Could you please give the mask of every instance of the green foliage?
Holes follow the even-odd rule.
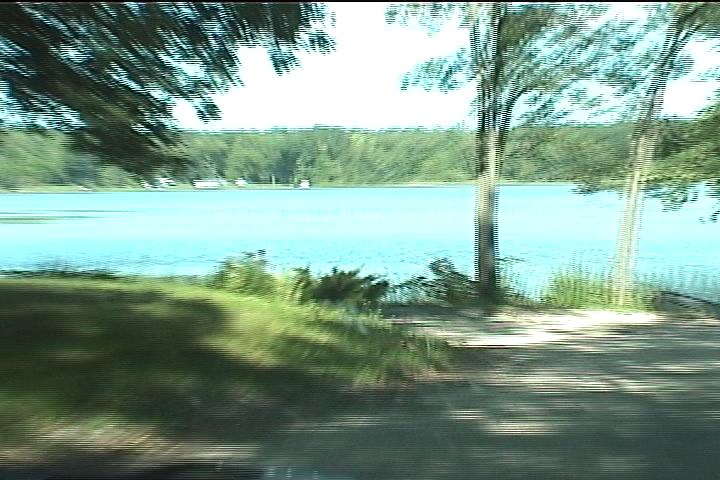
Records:
[[[257,132],[232,132],[211,134],[185,133],[184,138],[192,164],[184,174],[176,177],[177,181],[186,181],[222,171],[229,181],[241,176],[253,183],[268,182],[272,173],[279,183],[290,183],[307,177],[315,184],[371,184],[425,182],[467,181],[473,178],[473,155],[474,141],[472,133],[455,130],[435,131],[415,130],[364,132],[349,130],[316,128],[304,130]],[[503,178],[516,181],[574,181],[579,183],[579,191],[589,193],[622,185],[621,179],[626,174],[632,126],[628,123],[609,125],[523,127],[510,130],[502,174]],[[41,134],[28,131],[11,130],[0,145],[0,188],[17,188],[47,185],[77,184],[102,187],[137,186],[138,181],[116,166],[103,166],[95,157],[78,155],[70,149],[67,137],[60,133]],[[659,157],[650,175],[651,195],[661,197],[670,209],[693,199],[692,194],[701,182],[712,182],[718,179],[720,147],[713,132],[717,129],[720,108],[712,107],[696,121],[670,120],[665,123]],[[323,141],[328,147],[321,166],[317,152]]]
[[[661,158],[653,166],[648,179],[650,184],[649,192],[650,196],[661,199],[665,208],[672,210],[679,208],[686,203],[697,200],[702,189],[720,203],[720,144],[717,133],[720,126],[720,98],[716,98],[715,102],[703,111],[697,120],[671,123],[666,123],[662,131]],[[720,216],[720,208],[716,208],[709,215],[710,221],[716,221]]]
[[[393,287],[392,291],[398,297],[410,302],[437,302],[441,304],[453,306],[467,306],[488,304],[490,300],[480,298],[478,285],[470,276],[458,270],[448,258],[441,258],[433,261],[428,266],[429,274],[414,277]],[[505,303],[519,299],[519,295],[514,291],[506,274],[506,265],[519,260],[511,258],[499,258],[498,262],[502,271],[499,298],[489,303]]]
[[[357,309],[364,310],[377,308],[379,302],[385,295],[389,288],[389,283],[373,275],[361,277],[358,270],[352,270],[346,271],[333,267],[330,273],[316,278],[312,276],[308,268],[296,269],[295,285],[299,301],[304,302],[311,301],[326,302],[331,304],[348,306]]]
[[[626,119],[637,120],[639,116],[644,116],[652,104],[649,97],[664,89],[668,80],[674,80],[688,74],[692,66],[692,56],[684,49],[691,40],[716,41],[720,30],[720,10],[713,2],[654,2],[644,5],[648,14],[643,21],[621,22],[612,36],[607,39],[608,46],[616,54],[606,59],[600,69],[604,81],[615,89],[616,94],[623,99],[615,109]],[[657,111],[651,116],[661,113]]]
[[[610,279],[597,275],[592,275],[579,268],[556,273],[551,279],[541,299],[542,302],[552,306],[564,308],[590,308],[613,309],[617,308],[613,300],[613,289]],[[655,294],[654,289],[643,285],[635,285],[629,294],[625,308],[632,310],[648,310],[652,308],[652,299]]]
[[[276,290],[276,281],[274,276],[267,271],[267,262],[264,257],[264,252],[260,251],[256,253],[246,253],[241,257],[228,259],[222,262],[219,269],[211,281],[211,285],[218,287],[237,293],[248,295],[265,296],[272,295]]]
[[[252,183],[268,183],[272,174],[279,183],[289,184],[308,177],[314,185],[371,184],[470,181],[474,176],[474,139],[471,133],[458,130],[384,130],[375,132],[321,128],[301,130],[258,132],[184,133],[183,139],[190,164],[187,170],[175,176],[162,168],[154,171],[157,176],[171,176],[181,183],[219,173],[230,181],[241,176]],[[623,126],[591,126],[523,127],[510,131],[502,176],[514,181],[597,180],[617,178],[624,164],[619,160],[629,148],[629,136]],[[71,150],[68,136],[60,133],[42,134],[25,130],[10,130],[0,145],[0,188],[17,188],[48,185],[84,185],[90,187],[112,187],[139,186],[139,181],[116,166],[103,165],[96,157],[79,155]],[[689,129],[690,125],[678,124],[677,129]],[[318,154],[321,145],[327,145],[327,151]]]
[[[319,302],[342,306],[357,310],[375,309],[389,288],[389,283],[373,275],[359,276],[359,270],[339,270],[335,266],[329,274],[314,277],[308,268],[296,268],[292,272],[281,275],[275,275],[267,271],[268,265],[262,250],[255,253],[245,253],[242,257],[225,260],[210,281],[210,285],[241,294],[265,297],[272,296],[299,303]]]
[[[583,192],[594,192],[624,177],[630,146],[631,125],[626,124],[608,125],[558,126],[552,127],[518,128],[511,132],[507,153],[506,177],[511,178],[519,177],[529,180],[551,180],[559,178],[572,179],[580,184],[579,190]]]
[[[501,2],[441,4],[430,2],[418,3],[390,4],[386,10],[386,22],[408,24],[415,21],[432,31],[452,18],[458,25],[469,29],[469,45],[448,56],[432,58],[418,65],[402,79],[402,87],[419,86],[425,89],[445,91],[458,89],[470,82],[478,82],[478,95],[473,106],[480,111],[482,128],[504,130],[510,127],[514,116],[524,123],[534,123],[564,116],[569,112],[562,110],[561,96],[583,106],[591,106],[593,102],[581,81],[592,76],[609,52],[605,47],[605,39],[614,32],[607,24],[594,29],[589,22],[598,17],[608,7],[597,4],[543,3],[505,3]],[[516,107],[524,103],[524,114],[517,116]]]
[[[431,277],[420,276],[412,278],[408,282],[409,285],[416,285],[422,293],[430,299],[453,305],[461,305],[471,303],[477,300],[477,291],[475,283],[470,277],[457,271],[453,264],[447,259],[444,258],[432,261],[429,266]]]
[[[181,140],[174,125],[173,108],[178,100],[188,102],[202,120],[219,118],[219,109],[210,95],[241,83],[238,46],[265,46],[276,73],[284,73],[298,64],[297,50],[327,52],[333,48],[333,41],[317,26],[325,17],[325,5],[313,3],[76,3],[64,4],[19,2],[0,5],[0,70],[3,74],[0,90],[4,93],[3,108],[8,115],[3,119],[19,125],[57,129],[69,132],[75,148],[133,172],[146,173],[157,166],[181,166],[187,158],[176,148]]]

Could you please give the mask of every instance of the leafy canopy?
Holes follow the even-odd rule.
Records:
[[[569,113],[559,101],[561,95],[584,105],[594,106],[587,92],[587,84],[581,81],[595,75],[607,50],[599,47],[612,32],[611,26],[597,22],[607,7],[595,4],[555,3],[498,3],[496,13],[491,13],[491,3],[477,4],[465,2],[419,3],[393,4],[386,11],[386,22],[405,24],[416,22],[434,32],[449,21],[470,29],[471,42],[451,56],[432,58],[420,64],[403,78],[402,88],[418,86],[428,90],[450,91],[476,81],[479,94],[474,105],[487,117],[489,110],[495,110],[498,125],[507,130],[515,113],[522,111],[522,115],[515,115],[520,123],[535,123],[559,118]],[[490,40],[495,27],[500,32],[495,42]]]
[[[134,173],[145,173],[158,166],[183,164],[184,158],[181,142],[172,118],[172,108],[177,100],[188,100],[202,120],[218,118],[220,111],[209,95],[240,84],[238,48],[242,46],[266,48],[276,73],[284,73],[298,64],[297,51],[329,52],[334,42],[321,28],[327,12],[321,3],[31,3],[20,2],[0,5],[0,111],[4,125],[62,130],[71,133],[74,147]]]

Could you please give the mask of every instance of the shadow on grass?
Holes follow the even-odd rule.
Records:
[[[400,350],[398,333],[375,328],[369,336],[332,322],[315,322],[312,327],[338,338],[335,343],[319,342],[311,338],[279,335],[265,350],[280,360],[275,367],[212,346],[207,339],[215,335],[248,335],[232,341],[252,343],[255,330],[229,329],[229,312],[211,301],[176,297],[159,291],[70,287],[51,287],[41,284],[4,282],[0,284],[0,406],[0,428],[3,432],[0,449],[40,440],[37,431],[55,422],[113,424],[150,427],[171,439],[204,439],[217,443],[259,442],[269,432],[300,417],[320,417],[348,402],[353,395],[347,391],[348,376],[367,369],[369,376],[402,377],[403,371],[391,362],[382,365],[382,358]]]

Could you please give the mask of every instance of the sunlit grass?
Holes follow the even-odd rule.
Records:
[[[657,291],[653,288],[643,284],[636,284],[632,286],[623,306],[617,306],[611,279],[606,276],[589,273],[581,269],[571,269],[556,273],[550,280],[541,298],[542,302],[553,307],[568,308],[601,309],[607,309],[625,311],[648,311],[653,310],[652,300]]]

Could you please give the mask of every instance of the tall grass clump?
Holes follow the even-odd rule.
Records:
[[[627,297],[625,305],[620,307],[615,302],[614,291],[611,278],[605,275],[592,274],[581,268],[573,268],[560,271],[553,275],[541,298],[542,302],[551,306],[565,308],[591,308],[633,310],[653,310],[652,302],[657,293],[655,289],[645,284],[635,284]]]
[[[221,262],[219,269],[211,278],[209,285],[245,295],[266,296],[274,294],[277,288],[277,282],[274,276],[267,271],[268,265],[262,250],[254,253],[245,253],[240,257],[232,257]]]

